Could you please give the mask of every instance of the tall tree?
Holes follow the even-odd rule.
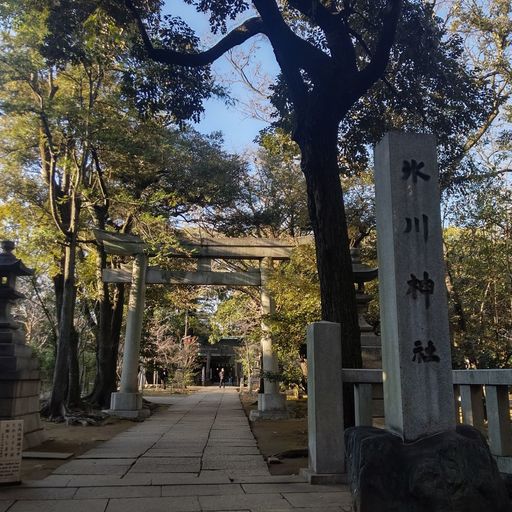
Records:
[[[204,52],[186,53],[175,50],[164,37],[155,46],[151,40],[159,35],[147,30],[139,11],[131,0],[126,0],[126,4],[136,19],[149,57],[161,63],[189,66],[203,66],[213,62],[230,49],[246,41],[256,34],[264,34],[269,40],[287,85],[293,110],[293,138],[301,149],[301,167],[306,180],[309,213],[315,237],[318,269],[321,291],[323,319],[341,323],[345,366],[361,366],[359,334],[343,197],[339,176],[337,141],[339,124],[353,106],[383,74],[386,68],[401,9],[401,0],[351,2],[290,0],[286,2],[255,0],[251,3],[258,15],[247,20],[235,29],[227,33],[226,21],[250,9],[249,1],[221,2],[187,0],[200,11],[209,13],[212,30],[226,34],[216,45]],[[374,28],[371,39],[367,41],[358,41],[353,35],[352,24],[363,15]],[[302,38],[299,34],[301,24],[310,27],[314,37]],[[288,16],[290,11],[299,22],[298,31]],[[369,53],[363,52],[363,48],[371,49]]]
[[[194,137],[193,131],[179,138],[177,129],[169,129],[169,124],[197,116],[201,109],[201,101],[213,91],[207,70],[197,72],[182,70],[177,76],[162,66],[150,62],[140,63],[135,49],[130,54],[125,33],[119,32],[112,16],[92,2],[76,4],[65,2],[59,5],[69,9],[64,19],[52,2],[35,2],[27,1],[2,3],[1,90],[1,108],[6,115],[2,120],[2,143],[10,160],[16,160],[26,181],[35,183],[40,208],[45,204],[59,234],[62,249],[61,268],[55,279],[59,325],[58,346],[50,411],[53,417],[62,415],[64,405],[77,403],[80,399],[77,340],[74,328],[74,307],[76,299],[76,262],[79,234],[92,221],[94,227],[121,229],[131,225],[138,208],[120,208],[119,204],[142,206],[148,199],[147,190],[152,191],[151,202],[145,205],[146,212],[158,204],[160,213],[178,210],[189,199],[197,204],[219,199],[222,177],[230,174],[234,183],[238,163],[233,160],[227,171],[214,173],[226,163],[215,142],[196,137],[195,143],[204,145],[201,154],[204,160],[211,159],[202,176],[216,176],[202,192],[204,196],[190,197],[199,192],[199,184],[183,176],[191,169],[184,165],[173,170],[170,156],[162,159],[162,148],[181,142],[183,157]],[[100,279],[106,256],[99,247],[97,251],[96,314],[91,316],[96,324],[98,372],[92,400],[101,406],[108,405],[109,393],[115,389],[115,370],[123,300],[121,292],[110,296],[108,288]],[[133,171],[134,182],[131,189],[125,186],[112,209],[112,193],[122,190],[123,170],[121,164]],[[51,29],[60,21],[73,25],[75,29],[54,37]],[[46,187],[40,187],[32,171],[39,167]],[[176,171],[181,174],[181,190],[172,189],[177,183]],[[181,43],[189,49],[191,42],[184,37]],[[172,92],[157,88],[163,84],[168,85]],[[154,185],[158,182],[163,191],[154,191]],[[131,154],[135,157],[132,161],[120,156]],[[139,154],[126,149],[140,148]],[[179,86],[181,79],[189,88]],[[190,193],[184,200],[183,189]],[[156,148],[156,139],[164,144]],[[148,133],[159,136],[151,140]]]

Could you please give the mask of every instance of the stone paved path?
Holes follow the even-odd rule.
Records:
[[[295,476],[271,476],[256,444],[235,389],[205,388],[196,394],[150,399],[171,406],[144,422],[139,423],[110,440],[58,468],[54,473],[43,480],[24,482],[21,486],[0,488],[0,512],[177,512],[212,511],[251,512],[255,511],[276,512],[294,510],[305,512],[350,512],[350,494],[345,486],[310,486]]]

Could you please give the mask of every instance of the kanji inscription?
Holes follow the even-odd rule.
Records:
[[[429,241],[428,240],[429,232],[429,219],[427,215],[423,214],[421,218],[416,217],[410,218],[412,217],[405,217],[406,223],[406,227],[403,233],[409,233],[414,232],[418,233],[423,232],[423,237],[425,242]]]
[[[404,160],[402,170],[403,175],[402,178],[404,180],[408,180],[411,176],[413,183],[417,183],[419,178],[425,181],[430,180],[431,176],[421,171],[425,166],[424,162],[417,162],[414,158],[409,161]]]
[[[410,274],[411,278],[407,283],[409,287],[407,293],[407,294],[412,296],[413,299],[417,299],[419,293],[425,296],[425,305],[427,309],[430,307],[430,295],[432,295],[434,291],[434,281],[429,277],[429,273],[425,271],[423,274],[423,279],[418,279],[415,274]]]
[[[423,344],[421,340],[415,340],[414,344],[412,361],[419,363],[440,362],[440,357],[435,354],[436,350],[437,350],[434,344],[431,340],[428,340],[426,347],[423,347]]]

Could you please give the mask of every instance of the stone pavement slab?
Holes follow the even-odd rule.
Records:
[[[321,493],[346,492],[347,487],[342,485],[311,485],[305,482],[297,483],[276,483],[271,482],[267,483],[246,483],[241,485],[245,493],[249,494],[260,493]]]
[[[177,458],[200,459],[203,453],[202,451],[195,451],[189,452],[184,456],[182,450],[172,449],[156,449],[152,450],[149,450],[141,456],[144,458]]]
[[[271,475],[251,476],[239,475],[233,479],[234,482],[239,483],[255,483],[253,484],[262,483],[304,483],[304,478],[298,475]]]
[[[152,473],[156,472],[161,473],[198,473],[200,470],[200,458],[193,458],[189,459],[181,458],[151,458],[140,458],[133,466],[130,470],[130,474],[137,473]]]
[[[136,459],[126,459],[123,458],[119,459],[76,459],[57,468],[54,472],[54,474],[77,475],[122,475],[129,469]]]
[[[316,507],[319,511],[324,509],[325,506],[343,506],[347,507],[351,505],[351,497],[350,492],[342,492],[312,493],[283,493],[283,496],[295,507],[309,507],[313,508]]]
[[[104,512],[107,506],[108,500],[104,499],[94,499],[92,500],[84,500],[80,501],[70,500],[51,500],[17,501],[7,512]]]
[[[73,456],[73,453],[69,452],[55,452],[33,451],[23,451],[21,456],[25,459],[61,459],[65,460]]]
[[[106,512],[200,512],[201,508],[197,497],[163,497],[159,498],[144,498],[122,499],[110,499],[108,505]]]
[[[291,510],[292,507],[281,494],[274,494],[233,495],[229,496],[201,496],[198,498],[201,505],[203,511],[236,510],[241,508],[240,507],[248,509],[252,511],[266,511],[270,508],[279,508],[283,510]]]
[[[151,475],[145,474],[133,474],[131,475],[127,475],[123,477],[114,475],[72,475],[67,485],[73,487],[81,487],[124,486],[122,487],[133,486],[151,485]]]
[[[224,484],[231,483],[232,480],[227,473],[219,471],[209,471],[205,472],[202,472],[198,475],[189,473],[177,474],[169,473],[165,474],[146,474],[150,476],[152,485],[192,485],[194,486],[206,484]]]
[[[72,477],[71,475],[50,475],[45,478],[41,480],[27,480],[22,482],[21,487],[27,487],[31,488],[38,487],[63,487],[67,486]],[[0,497],[1,495],[1,489],[0,491]]]
[[[204,452],[205,457],[215,456],[238,455],[256,455],[261,456],[260,452],[256,446],[227,446],[211,446],[206,448]]]
[[[110,498],[135,498],[156,497],[160,497],[162,494],[160,486],[116,486],[94,487],[87,487],[79,488],[74,496],[74,499]]]
[[[5,501],[7,500],[1,500],[0,503],[0,512],[6,512],[8,509],[14,502],[13,500]]]
[[[283,512],[293,510],[304,512],[350,512],[351,495],[345,486],[309,486],[301,477],[294,475],[272,476],[258,449],[235,389],[210,387],[190,395],[175,395],[164,397],[154,397],[154,401],[167,406],[143,423],[138,423],[129,429],[58,468],[46,479],[0,489],[0,512],[264,512]]]
[[[162,496],[216,496],[239,495],[244,494],[244,491],[239,484],[233,484],[213,484],[191,485],[174,485],[162,486],[161,490]]]
[[[31,488],[15,486],[0,490],[0,496],[4,499],[20,500],[61,499],[72,499],[77,490],[76,488],[63,487],[59,488],[44,488],[40,487],[36,488]]]

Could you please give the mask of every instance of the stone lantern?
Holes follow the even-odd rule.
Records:
[[[1,241],[0,266],[0,420],[24,420],[24,448],[35,446],[44,441],[45,436],[40,423],[39,410],[40,376],[38,360],[32,355],[32,349],[25,344],[24,332],[12,316],[11,311],[14,304],[24,296],[16,290],[16,277],[33,275],[33,271],[25,266],[22,261],[18,259],[12,254],[15,244],[11,241]]]
[[[379,269],[370,267],[362,263],[359,248],[352,248],[351,252],[352,266],[355,285],[356,283],[356,299],[358,314],[358,319],[361,336],[361,345],[363,361],[363,367],[373,369],[382,368],[381,353],[381,341],[379,336],[375,334],[374,330],[370,324],[366,321],[365,317],[371,297],[365,293],[364,284],[377,278]]]
[[[5,343],[10,341],[14,341],[15,335],[19,333],[19,326],[14,320],[11,314],[11,309],[17,300],[22,299],[23,295],[16,290],[16,281],[18,276],[29,276],[33,274],[33,270],[26,267],[21,260],[17,259],[12,253],[15,246],[14,242],[10,241],[1,241],[0,246],[2,250],[0,254],[0,343]]]

